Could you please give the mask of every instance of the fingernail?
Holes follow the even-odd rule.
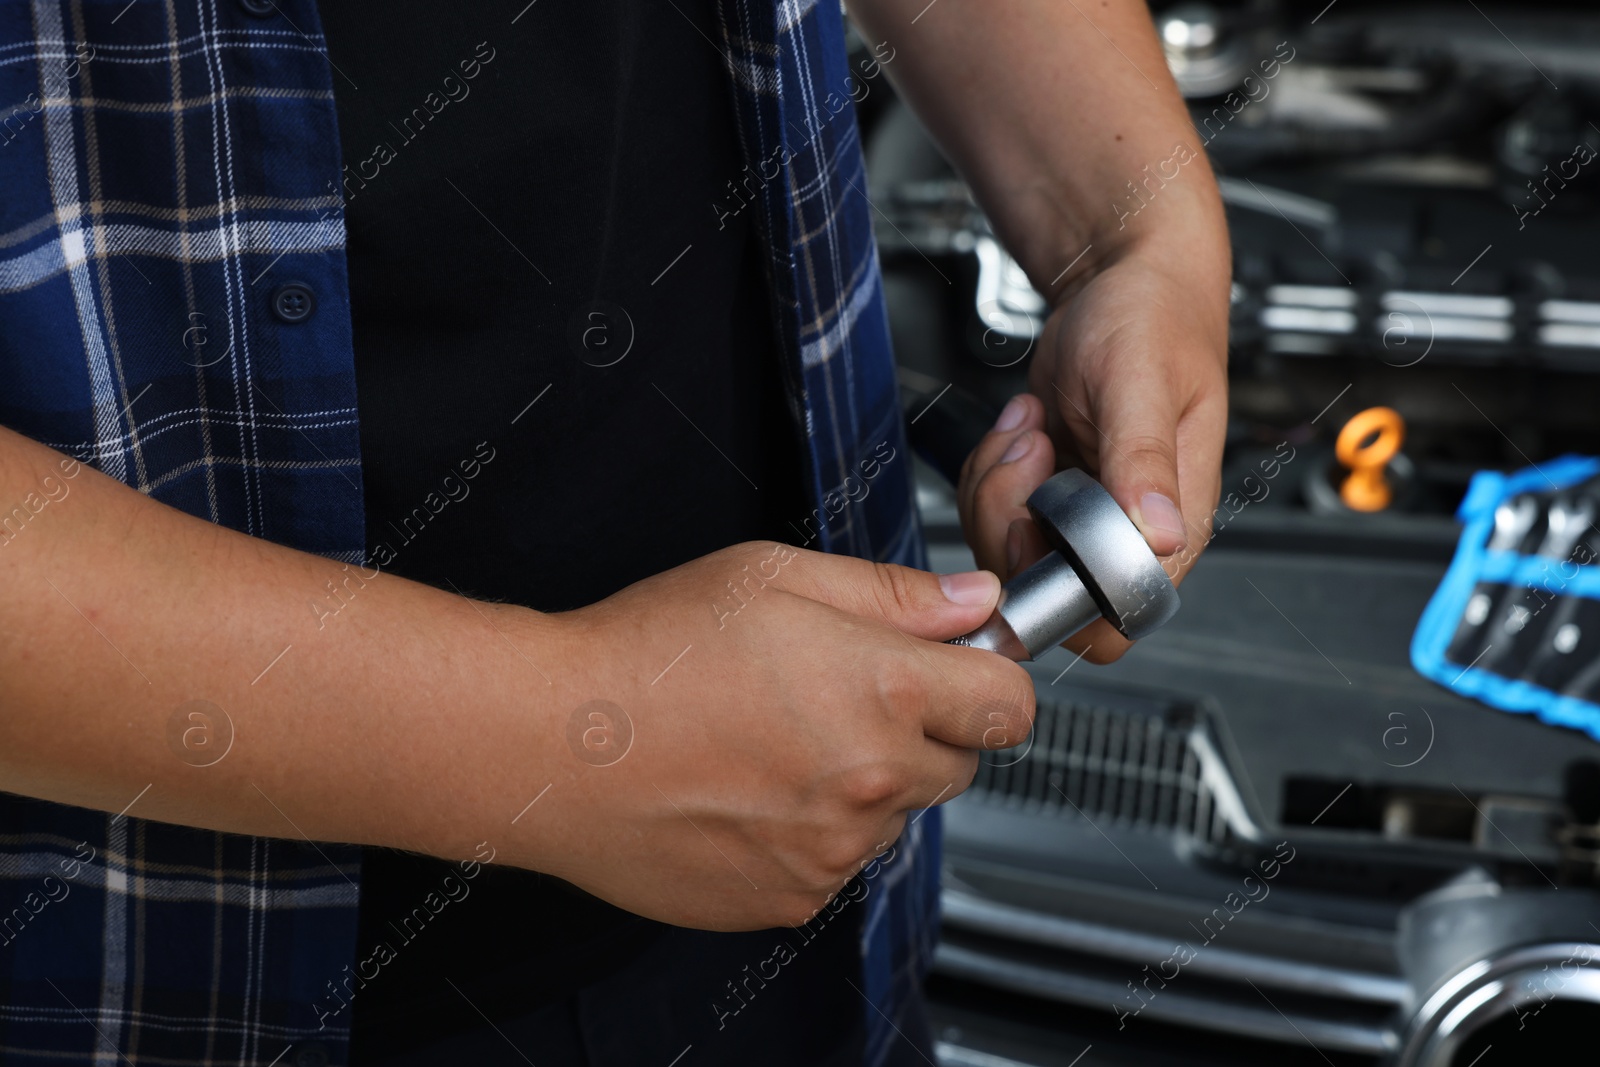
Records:
[[[1186,537],[1185,528],[1181,514],[1173,502],[1166,496],[1160,493],[1151,492],[1144,495],[1140,503],[1141,511],[1145,524],[1176,535],[1179,539],[1181,546]]]
[[[1023,432],[1002,457],[1000,462],[1007,463],[1015,461],[1026,455],[1032,447],[1034,434],[1032,430]]]
[[[1026,412],[1026,406],[1021,396],[1011,398],[1000,414],[994,427],[995,430],[1004,432],[1014,429],[1021,425]]]
[[[984,603],[991,599],[994,593],[996,579],[986,571],[974,571],[939,576],[939,582],[946,598],[954,603],[967,606]]]

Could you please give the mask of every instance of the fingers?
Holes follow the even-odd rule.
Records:
[[[971,784],[976,774],[980,757],[979,750],[962,748],[929,738],[924,743],[925,756],[921,783],[910,795],[903,798],[903,803],[909,805],[911,810],[936,806],[947,802],[964,792]]]
[[[868,858],[878,855],[889,845],[897,841],[908,825],[910,813],[944,804],[965,792],[975,778],[980,756],[979,751],[961,748],[931,739],[924,739],[918,755],[917,774],[909,786],[896,790],[888,802],[893,808],[879,816],[877,846],[869,851]],[[881,809],[881,804],[872,804],[874,810]]]
[[[924,735],[964,749],[1002,747],[997,739],[1025,736],[1033,715],[1033,689],[1028,675],[1018,664],[986,651],[945,644],[951,638],[972,631],[991,615],[998,600],[1000,582],[988,570],[941,576],[904,567],[787,548],[792,553],[781,572],[782,588],[788,593],[828,605],[845,613],[891,626],[899,633],[884,647],[863,635],[857,646],[871,655],[871,669],[863,674],[877,683],[879,704],[899,715],[920,718]]]
[[[1008,528],[1006,542],[1007,579],[1046,555],[1053,550],[1046,541],[1036,522],[1030,516],[1013,521]]]
[[[978,571],[941,576],[893,564],[882,564],[854,558],[790,549],[800,557],[782,568],[783,589],[852,614],[890,625],[909,637],[940,642],[970,632],[987,620],[998,602],[1000,582],[992,572]]]
[[[1116,661],[1133,647],[1133,642],[1124,637],[1110,622],[1103,619],[1094,622],[1063,643],[1063,647],[1093,664],[1103,665]]]
[[[1182,550],[1191,536],[1182,514],[1177,453],[1177,426],[1181,412],[1174,410],[1170,391],[1160,388],[1140,389],[1120,382],[1118,388],[1105,390],[1099,411],[1099,429],[1104,438],[1099,454],[1101,481],[1138,527],[1157,556],[1167,556]]]
[[[1038,398],[1025,394],[1013,398],[1003,411],[994,428],[982,439],[965,464],[958,495],[965,535],[979,565],[1007,578],[1043,553],[1043,539],[1037,535],[1025,506],[1028,496],[1055,471],[1055,451],[1045,429],[1045,407]]]
[[[1219,391],[1197,397],[1180,421],[1177,431],[1180,479],[1184,489],[1183,501],[1188,537],[1186,547],[1163,563],[1166,573],[1176,582],[1180,582],[1212,537],[1214,514],[1221,490],[1221,465],[1226,433],[1226,391]]]
[[[1035,694],[1030,677],[1022,667],[995,654],[953,647],[930,649],[938,673],[927,681],[926,697],[922,712],[923,731],[929,738],[968,750],[992,750],[1020,744],[1031,728],[1035,710]]]
[[[1220,390],[1196,398],[1178,422],[1176,433],[1178,444],[1178,466],[1185,517],[1186,540],[1183,546],[1161,560],[1162,569],[1175,584],[1180,584],[1209,542],[1212,526],[1212,512],[1219,495],[1221,457],[1224,445],[1226,421],[1226,392]],[[1093,663],[1103,664],[1115,661],[1133,646],[1106,621],[1098,621],[1072,637],[1064,646]]]

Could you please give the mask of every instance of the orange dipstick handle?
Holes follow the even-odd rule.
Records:
[[[1392,498],[1392,491],[1385,476],[1385,469],[1399,450],[1404,438],[1404,421],[1397,411],[1387,407],[1373,407],[1360,412],[1349,420],[1339,433],[1336,443],[1336,458],[1351,471],[1341,486],[1340,495],[1345,504],[1356,511],[1375,512],[1388,508]]]

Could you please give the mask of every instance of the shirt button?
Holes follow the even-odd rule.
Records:
[[[291,281],[277,288],[271,298],[272,313],[281,321],[287,324],[297,324],[309,318],[315,310],[316,302],[313,290],[303,282]]]
[[[314,1042],[307,1042],[296,1047],[293,1061],[294,1067],[327,1067],[330,1061],[329,1053],[325,1045]]]
[[[268,17],[276,13],[276,6],[273,0],[238,0],[239,6],[249,15],[260,18]]]

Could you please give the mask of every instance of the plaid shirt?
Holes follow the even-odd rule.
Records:
[[[333,80],[313,0],[0,0],[0,423],[69,454],[169,505],[256,536],[351,562],[363,557],[363,512]],[[348,1031],[319,1025],[312,1005],[355,958],[359,849],[214,833],[0,794],[0,1060],[14,1067],[67,1063],[343,1064]],[[806,428],[813,519],[803,532],[815,548],[923,565],[851,95],[867,72],[849,70],[837,4],[722,0],[723,42],[748,168],[720,210],[753,210],[770,253],[771,285],[794,418]],[[871,1064],[884,1059],[908,991],[929,957],[938,884],[936,811],[914,823],[865,900],[862,987]],[[274,289],[292,277],[318,294],[315,317],[285,329],[270,311]],[[509,24],[525,1],[511,0],[492,16]],[[873,458],[871,491],[854,492]]]

